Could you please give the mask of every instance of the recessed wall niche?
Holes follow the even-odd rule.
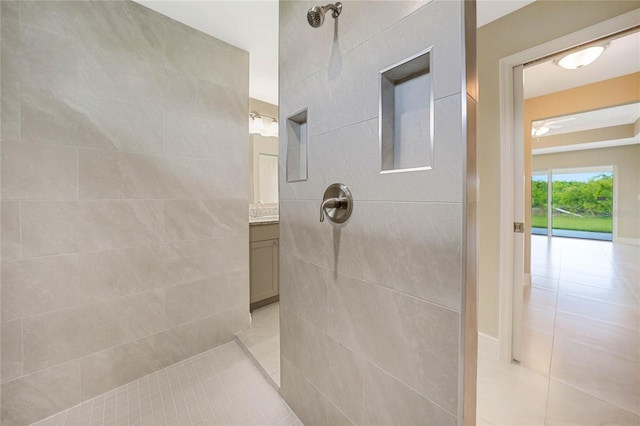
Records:
[[[432,52],[429,48],[380,71],[380,85],[379,96],[380,110],[379,127],[381,173],[423,170],[432,168],[433,150],[433,97],[431,67]]]
[[[303,181],[307,180],[307,175],[308,141],[307,108],[288,117],[286,121],[286,140],[287,144],[286,159],[286,181],[289,182]]]

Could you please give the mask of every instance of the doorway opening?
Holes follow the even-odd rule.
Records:
[[[531,283],[531,179],[533,170],[615,165],[614,193],[621,195],[613,198],[612,238],[614,242],[640,245],[640,230],[637,218],[622,213],[637,211],[638,188],[632,189],[628,185],[637,185],[638,178],[622,176],[627,173],[618,165],[639,157],[625,152],[613,159],[613,153],[605,153],[601,148],[609,148],[621,151],[637,149],[640,139],[636,133],[621,137],[592,139],[604,131],[630,129],[637,132],[635,120],[603,126],[590,118],[584,128],[576,128],[574,133],[566,131],[574,124],[573,120],[558,121],[571,114],[618,112],[627,108],[638,110],[637,90],[611,90],[612,85],[631,83],[636,85],[640,74],[638,55],[638,16],[628,13],[566,36],[500,59],[501,159],[501,182],[500,215],[502,225],[500,239],[500,308],[498,346],[500,359],[505,361],[518,360],[521,343],[522,300],[524,287]],[[610,40],[606,53],[608,57],[617,50],[616,44],[628,44],[635,48],[622,57],[630,67],[613,66],[602,58],[601,71],[618,73],[587,81],[572,77],[558,82],[562,85],[546,89],[544,81],[550,73],[560,71],[558,65],[554,64],[554,57],[586,43]],[[532,87],[536,87],[536,79],[524,72],[528,68],[545,68],[537,82],[543,91],[531,95]],[[547,121],[546,135],[532,133],[535,121]],[[550,93],[564,92],[565,98],[561,101],[543,103]],[[547,154],[553,154],[561,162],[550,164]],[[532,157],[541,158],[543,164],[532,165]],[[593,70],[596,63],[574,71]],[[584,86],[588,86],[591,92],[576,94]],[[568,138],[575,136],[583,139],[569,142]],[[625,170],[638,170],[639,166],[635,164]],[[524,83],[525,77],[529,94],[525,93]],[[554,134],[555,126],[564,128]],[[517,231],[524,228],[524,234]]]

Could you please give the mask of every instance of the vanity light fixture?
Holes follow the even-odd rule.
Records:
[[[582,68],[596,61],[608,46],[609,42],[605,44],[597,45],[592,45],[580,50],[569,53],[554,61],[554,63],[563,68],[571,70]]]
[[[278,137],[279,128],[278,123],[276,118],[260,114],[256,112],[251,112],[249,115],[249,134],[259,134],[263,136],[270,137]]]

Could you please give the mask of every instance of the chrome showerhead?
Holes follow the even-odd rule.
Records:
[[[342,5],[339,1],[334,4],[328,4],[324,6],[315,6],[309,9],[307,16],[308,23],[314,28],[318,28],[324,23],[325,15],[326,11],[331,9],[333,18],[337,18],[341,13]]]

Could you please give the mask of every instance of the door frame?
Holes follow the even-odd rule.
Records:
[[[515,127],[514,83],[513,68],[573,47],[632,28],[640,24],[637,9],[572,33],[500,59],[499,64],[499,95],[500,127],[500,163],[501,167],[500,180],[499,272],[499,359],[511,363],[513,353],[512,338],[514,319],[513,299],[514,295],[513,280],[515,256],[514,251],[514,235],[513,231],[515,194],[514,154],[515,142],[514,133]],[[524,176],[517,181],[524,183]]]

